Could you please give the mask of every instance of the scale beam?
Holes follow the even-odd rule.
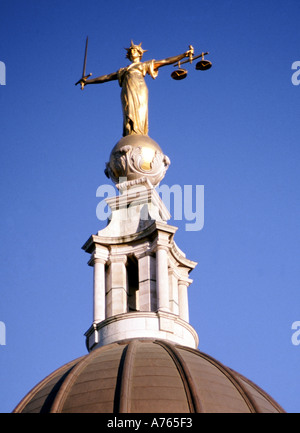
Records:
[[[210,53],[208,52],[202,52],[202,53],[196,56],[190,56],[188,60],[181,61],[177,62],[174,66],[178,68],[173,72],[171,73],[171,77],[175,80],[181,80],[187,77],[188,72],[186,69],[182,68],[181,67],[182,64],[191,63],[195,60],[201,57],[202,57],[202,61],[201,59],[196,65],[196,70],[205,70],[209,69],[212,65],[212,63],[208,60],[204,60],[204,56]]]

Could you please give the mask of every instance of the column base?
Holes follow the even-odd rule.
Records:
[[[88,351],[118,341],[135,338],[154,338],[166,340],[174,343],[193,348],[198,348],[199,341],[198,336],[194,328],[188,323],[178,317],[179,316],[167,312],[160,311],[156,312],[137,312],[120,314],[109,318],[99,323],[95,323],[85,332],[86,340],[86,344]]]

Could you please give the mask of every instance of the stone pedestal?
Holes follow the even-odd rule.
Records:
[[[92,235],[82,248],[92,256],[88,264],[94,267],[94,321],[86,334],[88,350],[91,350],[101,345],[128,338],[143,337],[160,338],[197,348],[198,337],[189,323],[187,288],[192,281],[188,277],[191,270],[196,266],[195,262],[187,259],[173,240],[177,228],[166,223],[170,216],[154,188],[148,180],[143,178],[118,185],[121,195],[106,200],[112,212],[109,224],[96,235]]]

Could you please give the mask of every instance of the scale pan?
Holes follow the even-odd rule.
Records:
[[[171,77],[175,80],[181,80],[185,78],[186,78],[188,72],[187,71],[187,70],[180,68],[176,70],[171,73]]]
[[[195,68],[197,69],[195,70],[207,70],[211,68],[212,64],[210,61],[206,60],[202,60],[197,63]]]

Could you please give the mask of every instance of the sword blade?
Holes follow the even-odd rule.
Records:
[[[82,77],[85,77],[86,73],[86,63],[87,57],[88,41],[88,36],[86,39],[85,53],[84,57],[83,70]]]

